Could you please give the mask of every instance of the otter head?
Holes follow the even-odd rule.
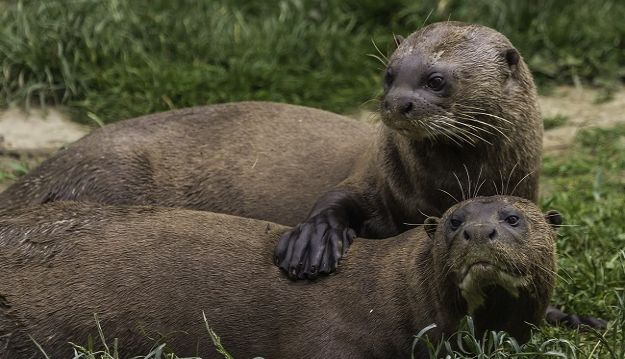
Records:
[[[521,340],[528,340],[530,327],[526,323],[539,324],[544,317],[555,283],[556,264],[555,259],[556,228],[562,221],[557,211],[551,211],[543,215],[533,202],[520,198],[505,196],[471,198],[449,209],[440,219],[427,218],[425,228],[433,242],[434,269],[441,285],[440,292],[448,311],[459,315],[472,314],[478,330],[506,330]]]
[[[539,117],[533,80],[519,53],[505,36],[494,30],[484,26],[454,22],[442,22],[429,25],[414,33],[404,40],[396,40],[399,45],[390,58],[384,77],[384,89],[380,111],[382,120],[388,127],[409,138],[418,139],[429,138],[457,144],[485,142],[492,143],[493,139],[506,137],[512,122],[524,116]]]

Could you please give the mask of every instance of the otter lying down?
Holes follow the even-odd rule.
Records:
[[[455,331],[462,317],[471,312],[477,330],[506,330],[523,342],[530,337],[530,325],[542,322],[554,286],[556,226],[562,221],[556,211],[543,215],[532,202],[515,197],[495,196],[470,199],[453,206],[440,218],[428,217],[425,225],[382,241],[357,239],[352,246],[356,247],[344,261],[341,276],[309,283],[293,282],[282,276],[270,260],[277,240],[289,228],[267,222],[212,213],[168,208],[116,206],[68,202],[56,202],[33,208],[0,213],[0,349],[2,358],[26,358],[38,352],[30,336],[53,358],[66,357],[72,352],[67,342],[86,343],[89,337],[98,338],[93,316],[95,312],[107,337],[118,337],[122,357],[146,353],[153,344],[149,339],[163,335],[179,356],[199,355],[205,358],[220,358],[209,339],[201,312],[234,358],[409,358],[414,335],[433,322],[437,326],[427,334],[434,341]],[[423,348],[416,346],[416,357],[424,356]]]

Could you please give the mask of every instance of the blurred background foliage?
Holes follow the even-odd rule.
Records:
[[[201,0],[70,0],[14,1],[0,0],[0,106],[58,104],[67,106],[78,119],[106,122],[168,109],[238,100],[273,100],[318,107],[338,112],[353,111],[379,94],[382,65],[367,54],[377,53],[373,42],[385,53],[391,52],[392,34],[406,35],[428,23],[447,20],[474,22],[493,27],[508,36],[524,55],[542,89],[554,84],[587,84],[609,89],[619,85],[625,76],[625,1],[541,0],[518,1],[498,0],[461,1],[457,0],[343,0],[269,0],[263,1],[223,0],[219,1]]]

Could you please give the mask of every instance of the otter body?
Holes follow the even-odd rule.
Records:
[[[0,332],[2,357],[25,358],[38,351],[29,338],[30,334],[51,357],[67,357],[71,351],[67,341],[84,344],[89,336],[98,337],[93,314],[97,316],[107,338],[118,338],[122,357],[147,353],[153,343],[145,337],[163,334],[177,355],[218,358],[201,317],[204,311],[209,326],[219,335],[225,348],[236,358],[263,357],[278,358],[410,358],[413,335],[434,322],[438,326],[427,334],[433,341],[454,332],[461,318],[471,311],[479,332],[487,329],[508,330],[523,342],[529,337],[530,325],[541,323],[554,283],[554,229],[547,224],[560,217],[553,214],[544,217],[531,202],[513,197],[475,198],[454,206],[439,219],[429,218],[426,228],[417,228],[385,241],[356,240],[353,255],[344,261],[344,274],[310,283],[295,283],[282,276],[270,260],[275,242],[287,228],[267,222],[197,211],[151,207],[115,207],[63,201],[29,209],[0,213],[0,299]],[[417,347],[417,357],[423,357],[423,348]]]
[[[294,225],[304,218],[317,197],[347,177],[357,156],[369,146],[375,130],[374,126],[324,111],[292,105],[263,102],[242,102],[172,111],[119,122],[94,131],[89,135],[57,153],[0,194],[0,209],[19,208],[60,200],[70,200],[108,204],[125,204],[170,206],[225,213]]]

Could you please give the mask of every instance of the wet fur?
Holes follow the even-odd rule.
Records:
[[[71,351],[67,341],[85,344],[89,335],[98,336],[92,313],[96,313],[107,338],[118,337],[122,356],[145,354],[152,344],[146,335],[158,338],[162,333],[177,355],[219,358],[207,334],[202,317],[204,310],[208,322],[234,357],[303,358],[409,358],[413,335],[430,323],[438,323],[438,328],[428,333],[432,339],[454,332],[467,307],[445,280],[446,264],[442,220],[435,242],[428,238],[423,228],[417,228],[384,241],[356,240],[352,255],[344,261],[341,275],[311,283],[292,282],[280,275],[270,259],[277,237],[288,228],[267,222],[206,212],[150,207],[115,207],[73,202],[56,202],[33,208],[0,213],[0,348],[5,348],[2,357],[27,358],[38,351],[26,334],[31,335],[51,357],[67,357]],[[523,322],[539,324],[554,283],[536,282],[543,292],[537,298],[530,294],[523,297],[534,304],[527,312],[520,307],[514,309],[514,322],[491,322],[491,310],[476,314],[477,328],[507,328],[524,340],[528,337],[530,327]],[[541,233],[548,249],[528,256],[554,265],[553,250],[554,231],[548,227],[533,205],[527,204],[527,211],[536,225],[531,234]],[[497,312],[497,321],[506,316]]]
[[[293,225],[305,217],[317,197],[348,176],[356,157],[368,146],[375,130],[373,126],[317,109],[265,102],[243,102],[165,112],[124,121],[101,128],[57,153],[0,194],[0,209],[17,208],[61,200],[73,200],[111,204],[154,204],[227,213]]]

